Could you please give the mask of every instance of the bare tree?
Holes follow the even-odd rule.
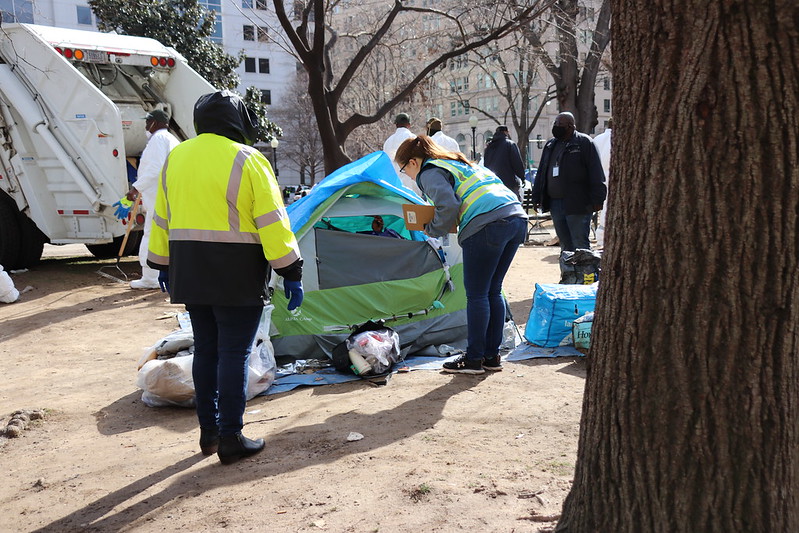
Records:
[[[524,160],[529,161],[529,147],[526,141],[535,127],[546,105],[555,95],[554,85],[546,85],[536,51],[526,41],[519,31],[503,39],[492,43],[468,56],[469,77],[484,81],[478,89],[486,89],[485,94],[498,95],[505,101],[504,112],[500,114],[481,104],[481,98],[466,99],[454,78],[461,70],[456,68],[454,76],[449,76],[451,85],[455,90],[456,95],[462,100],[472,113],[477,112],[490,119],[497,125],[508,125],[512,127]]]
[[[612,168],[605,254],[589,363],[574,484],[565,502],[557,532],[799,532],[799,276],[799,188],[799,91],[797,11],[796,0],[716,0],[613,0],[614,91],[618,120],[613,128]]]
[[[276,122],[280,124],[283,130],[283,135],[280,140],[281,156],[293,162],[299,170],[301,184],[307,184],[312,185],[316,183],[318,174],[320,179],[324,176],[323,157],[321,141],[314,117],[313,110],[306,88],[307,84],[307,76],[299,75],[291,81],[286,93],[287,95],[279,107],[274,107],[270,110]]]
[[[557,93],[557,99],[560,111],[568,111],[574,113],[578,131],[589,132],[597,123],[598,116],[595,104],[595,88],[597,75],[602,65],[602,57],[610,39],[611,0],[602,0],[598,12],[592,7],[583,5],[577,0],[558,0],[551,10],[547,18],[535,20],[523,28],[524,35],[535,48],[543,64],[554,80]],[[590,45],[584,59],[580,56],[578,39]],[[586,29],[586,21],[596,20],[594,30]],[[549,49],[557,50],[555,54],[550,54]]]
[[[315,0],[296,0],[287,6],[286,0],[273,0],[277,17],[296,55],[308,73],[308,89],[324,148],[326,173],[351,161],[345,150],[345,141],[356,128],[377,122],[398,105],[410,101],[420,83],[431,73],[452,58],[489,43],[513,31],[548,8],[556,0],[518,0],[508,3],[487,5],[480,3],[442,2],[434,7],[415,6],[401,0],[349,2],[344,6],[337,1]],[[351,97],[350,90],[354,81],[383,64],[383,72],[396,72],[395,85],[379,84],[375,89],[375,103],[372,108],[346,111],[342,103]],[[334,69],[332,58],[337,54],[336,46],[343,34],[348,36],[347,43],[353,49],[343,51],[349,59],[341,72]],[[334,17],[334,11],[345,6],[340,17]],[[346,25],[347,16],[354,16],[358,19]],[[405,60],[399,62],[387,61],[398,57]]]

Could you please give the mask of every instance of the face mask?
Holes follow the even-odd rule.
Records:
[[[555,138],[560,140],[566,137],[568,131],[567,127],[561,126],[553,126],[552,129],[552,133]]]
[[[146,137],[148,141],[150,140],[153,134],[150,131],[146,130],[145,133]]]

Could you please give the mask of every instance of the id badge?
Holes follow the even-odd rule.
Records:
[[[559,176],[559,166],[554,166],[553,169],[552,173],[553,177],[555,177]]]

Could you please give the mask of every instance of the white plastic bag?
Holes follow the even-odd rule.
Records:
[[[247,401],[267,390],[276,377],[276,364],[273,347],[269,335],[271,316],[274,306],[269,303],[264,309],[248,362]]]
[[[169,406],[175,406],[190,407],[194,405],[194,386],[192,374],[193,356],[182,356],[164,360],[154,359],[146,362],[139,371],[137,378],[137,386],[144,390],[142,401],[147,405],[152,407]]]
[[[138,363],[138,369],[141,369],[146,362],[157,357],[164,359],[177,354],[184,350],[191,348],[194,344],[193,333],[192,329],[181,329],[170,333],[161,339],[152,346],[144,351]]]
[[[137,378],[137,386],[143,390],[142,401],[150,407],[173,406],[190,407],[194,405],[194,386],[192,374],[193,354],[183,355],[185,348],[193,348],[193,334],[191,329],[183,329],[170,333],[146,350],[139,362],[139,372]],[[276,376],[276,365],[273,348],[269,335],[272,311],[275,307],[271,304],[264,307],[248,361],[248,380],[246,396],[249,400],[262,393],[270,387]],[[162,358],[175,352],[179,355],[171,358]]]
[[[8,273],[4,271],[3,266],[0,264],[0,302],[5,303],[14,303],[19,297],[19,292],[15,287],[13,282]]]

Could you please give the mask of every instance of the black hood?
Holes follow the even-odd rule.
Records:
[[[496,140],[498,142],[506,140],[509,136],[504,132],[496,132],[493,137],[492,136],[491,142],[495,142]]]
[[[256,140],[258,128],[256,115],[249,110],[240,96],[227,90],[223,90],[201,96],[194,106],[194,121],[197,134],[213,133],[243,144],[253,145]]]

